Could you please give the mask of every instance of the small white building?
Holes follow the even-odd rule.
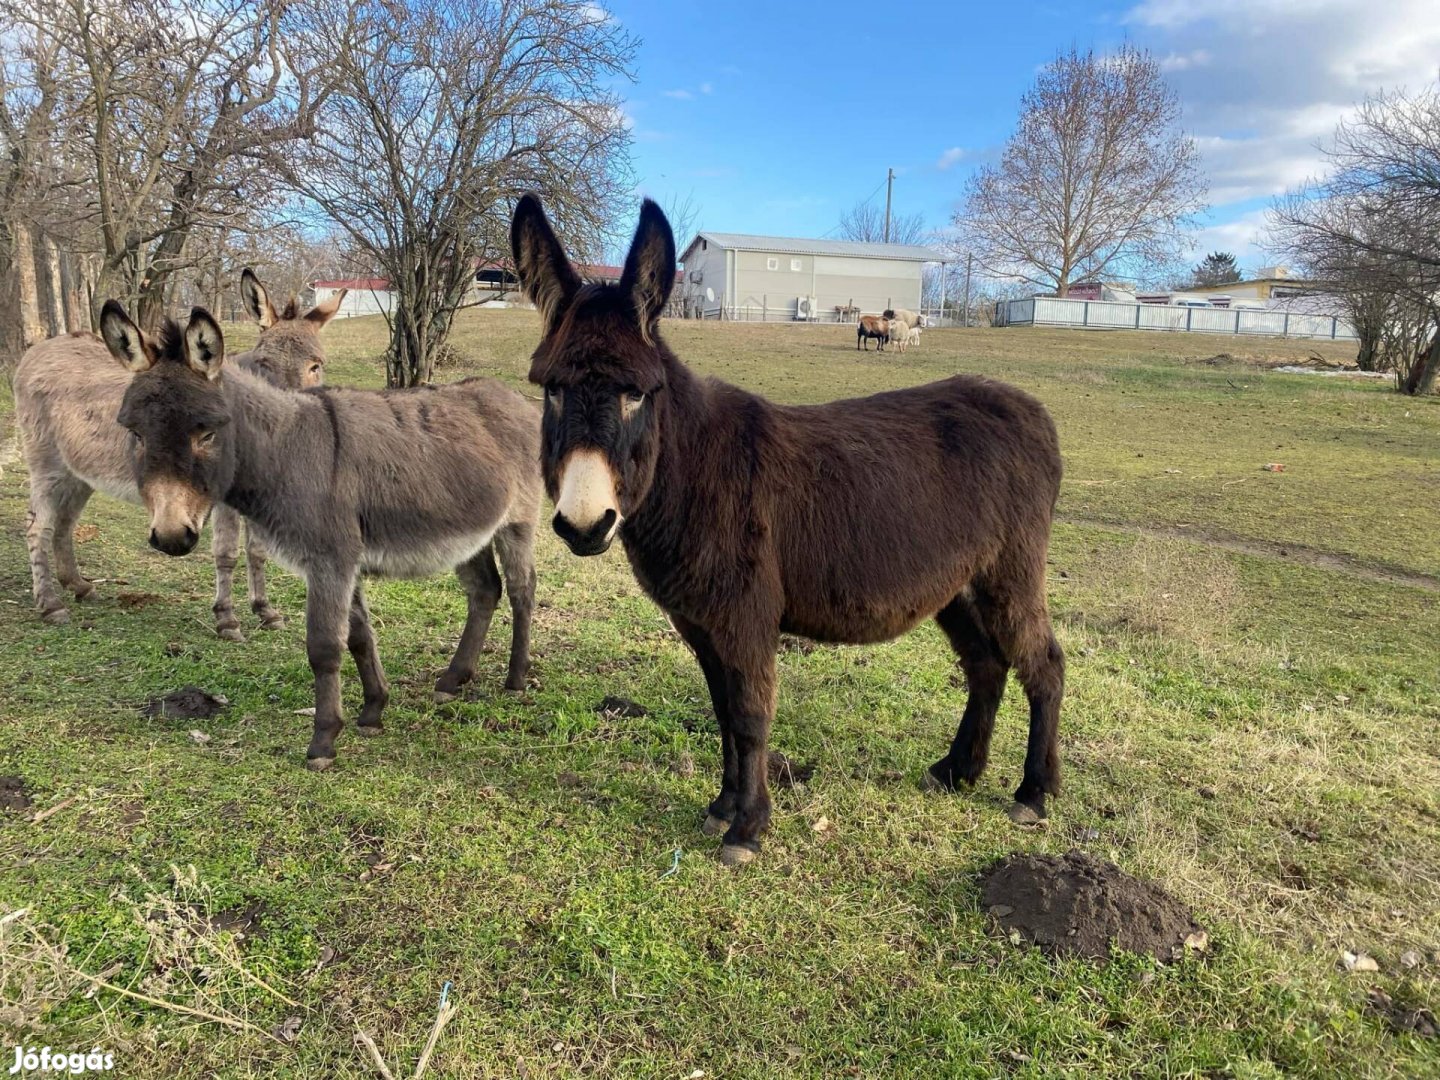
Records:
[[[943,261],[940,254],[924,246],[832,240],[813,240],[701,231],[679,256],[684,268],[682,303],[687,314],[701,317],[777,321],[851,321],[857,313],[877,314],[888,308],[921,309],[923,265]]]
[[[321,280],[312,283],[315,305],[332,298],[338,291],[345,290],[346,294],[335,317],[350,317],[390,313],[394,308],[394,297],[387,278],[353,278],[351,279]]]

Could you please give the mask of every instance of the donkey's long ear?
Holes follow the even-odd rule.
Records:
[[[158,358],[158,349],[155,342],[138,328],[118,301],[110,298],[103,306],[100,319],[101,336],[110,352],[120,364],[133,373],[143,372],[151,368]]]
[[[619,288],[630,298],[635,310],[643,337],[649,342],[674,285],[676,252],[672,231],[662,210],[653,200],[646,199],[642,204],[639,222],[626,261]]]
[[[546,216],[537,196],[526,193],[517,204],[511,226],[511,246],[516,272],[521,284],[540,312],[547,334],[553,330],[581,284]]]
[[[336,315],[339,310],[348,290],[342,288],[326,300],[312,308],[304,317],[305,321],[314,324],[317,329],[322,327]]]
[[[184,332],[184,358],[190,368],[210,380],[215,380],[220,376],[224,357],[224,345],[221,330],[209,312],[196,306],[192,311],[190,320]]]
[[[278,317],[265,289],[252,269],[247,267],[242,272],[240,286],[242,301],[246,311],[258,324],[262,330],[270,327],[277,321]]]

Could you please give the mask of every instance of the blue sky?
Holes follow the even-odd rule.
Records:
[[[1268,199],[1322,167],[1316,145],[1367,92],[1433,81],[1440,61],[1440,4],[1433,0],[1188,0],[1089,0],[1080,4],[1026,3],[971,5],[931,2],[728,5],[680,5],[642,0],[618,0],[605,6],[641,42],[634,83],[620,87],[634,138],[634,160],[641,191],[660,200],[691,196],[703,229],[817,237],[833,230],[842,212],[883,185],[887,167],[896,168],[895,210],[921,214],[932,229],[947,224],[971,168],[996,152],[1014,127],[1019,99],[1045,61],[1070,44],[1103,51],[1127,40],[1157,54],[1184,108],[1186,127],[1199,143],[1211,190],[1211,208],[1195,244],[1197,252],[1219,247],[1235,251],[1250,269],[1265,261],[1256,243]]]

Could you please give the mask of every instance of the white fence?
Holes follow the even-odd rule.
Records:
[[[694,308],[692,314],[683,314],[682,317],[731,321],[827,324],[857,324],[859,312],[844,313],[837,311],[834,306],[822,307],[818,305],[811,318],[797,318],[793,302],[788,308],[771,306],[757,298],[754,304],[722,305],[708,305]],[[922,308],[916,312],[924,317],[926,327],[960,326],[959,314],[952,310],[943,315],[938,307]],[[872,312],[867,310],[865,314],[879,314],[879,310]]]
[[[1339,317],[1272,310],[1204,308],[1036,297],[1002,302],[998,305],[996,325],[1042,325],[1123,329],[1141,329],[1344,340],[1356,340],[1357,335],[1348,321]]]

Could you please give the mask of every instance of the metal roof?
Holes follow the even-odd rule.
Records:
[[[718,232],[702,231],[686,246],[681,262],[701,239],[721,248],[790,254],[842,256],[924,262],[943,261],[943,255],[925,246],[839,240],[820,240]]]

